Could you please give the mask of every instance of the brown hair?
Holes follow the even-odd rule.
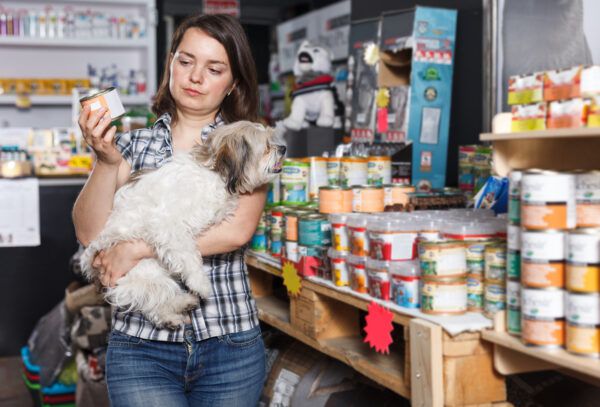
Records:
[[[169,88],[170,74],[170,61],[179,46],[186,31],[191,28],[198,28],[223,45],[228,56],[235,86],[230,95],[225,97],[220,108],[220,113],[223,119],[227,123],[243,120],[257,121],[258,117],[258,109],[259,103],[256,68],[247,38],[241,25],[234,17],[222,14],[208,15],[197,14],[186,18],[178,27],[174,33],[169,54],[167,57],[163,76],[152,107],[153,112],[158,116],[167,113],[171,115],[173,122],[177,121],[176,105]]]

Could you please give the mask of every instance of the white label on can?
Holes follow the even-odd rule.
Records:
[[[352,191],[353,198],[352,203],[352,209],[354,212],[358,212],[361,210],[362,204],[362,189],[360,188],[354,188]]]
[[[590,234],[574,233],[572,232],[567,235],[567,261],[577,264],[600,264],[600,234]]]
[[[393,200],[392,187],[384,187],[384,204],[385,206],[389,206],[393,205]]]
[[[511,196],[515,196],[520,197],[521,189],[521,180],[523,175],[522,171],[511,171],[509,174],[509,195]]]
[[[568,321],[574,323],[584,325],[600,325],[600,296],[597,294],[583,294],[567,293],[566,302],[567,302],[566,309],[566,316]]]
[[[507,281],[506,290],[507,300],[507,304],[509,307],[518,308],[521,306],[521,283],[514,281]]]
[[[507,249],[517,251],[521,250],[521,230],[519,226],[509,224],[507,228]]]
[[[425,298],[430,297],[430,309],[427,307],[430,312],[462,312],[466,310],[467,306],[467,287],[466,283],[462,284],[443,285],[439,285],[432,282],[425,282],[423,286],[423,303],[426,303]]]
[[[346,186],[358,185],[362,185],[367,184],[367,161],[342,161],[341,166],[341,176],[342,184]]]
[[[545,203],[574,202],[575,192],[575,182],[574,175],[570,174],[555,174],[524,174],[521,183],[521,197],[523,202],[540,203]]]
[[[312,160],[311,162],[309,184],[309,192],[311,199],[318,197],[319,193],[319,187],[328,185],[327,161],[323,160]]]
[[[286,257],[290,260],[294,262],[298,262],[299,260],[299,255],[298,246],[297,242],[293,241],[286,241],[285,243],[286,253]]]
[[[576,177],[576,197],[577,203],[600,203],[600,172],[593,172],[591,173],[578,174]]]
[[[522,259],[533,260],[556,261],[564,260],[565,246],[565,234],[561,232],[555,232],[549,233],[541,232],[523,231],[521,238],[522,250],[521,248]]]
[[[410,260],[416,257],[416,247],[417,233],[412,232],[383,232],[369,231],[370,253],[372,258],[379,260],[388,260],[392,261],[399,260]]]
[[[523,314],[529,317],[554,319],[557,318],[564,318],[565,314],[565,309],[564,305],[565,299],[565,292],[562,290],[547,290],[522,288],[522,310]]]

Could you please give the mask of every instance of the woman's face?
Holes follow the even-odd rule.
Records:
[[[178,110],[199,115],[214,114],[218,111],[223,100],[233,86],[233,78],[228,57],[223,45],[198,28],[191,28],[186,31],[176,52],[171,59],[169,89],[175,101]]]

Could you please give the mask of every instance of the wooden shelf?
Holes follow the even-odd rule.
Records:
[[[406,398],[410,398],[410,390],[403,373],[404,359],[402,352],[392,352],[388,355],[380,355],[363,343],[360,337],[343,337],[318,341],[309,337],[301,332],[290,324],[289,305],[285,302],[272,297],[255,298],[259,309],[259,318],[264,322],[295,338],[319,351],[348,365],[360,373]]]
[[[480,135],[480,141],[498,141],[515,140],[538,139],[549,139],[572,138],[579,138],[600,137],[600,128],[574,128],[570,129],[555,129],[535,131],[515,133],[484,133]]]
[[[119,39],[103,38],[99,39],[91,38],[45,38],[23,37],[0,37],[0,47],[43,47],[66,48],[79,48],[83,49],[94,48],[146,48],[148,45],[148,41],[146,38],[132,39]]]

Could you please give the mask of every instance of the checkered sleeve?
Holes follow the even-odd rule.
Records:
[[[124,132],[116,134],[115,142],[115,146],[120,152],[124,159],[133,167],[133,151],[132,132]]]

